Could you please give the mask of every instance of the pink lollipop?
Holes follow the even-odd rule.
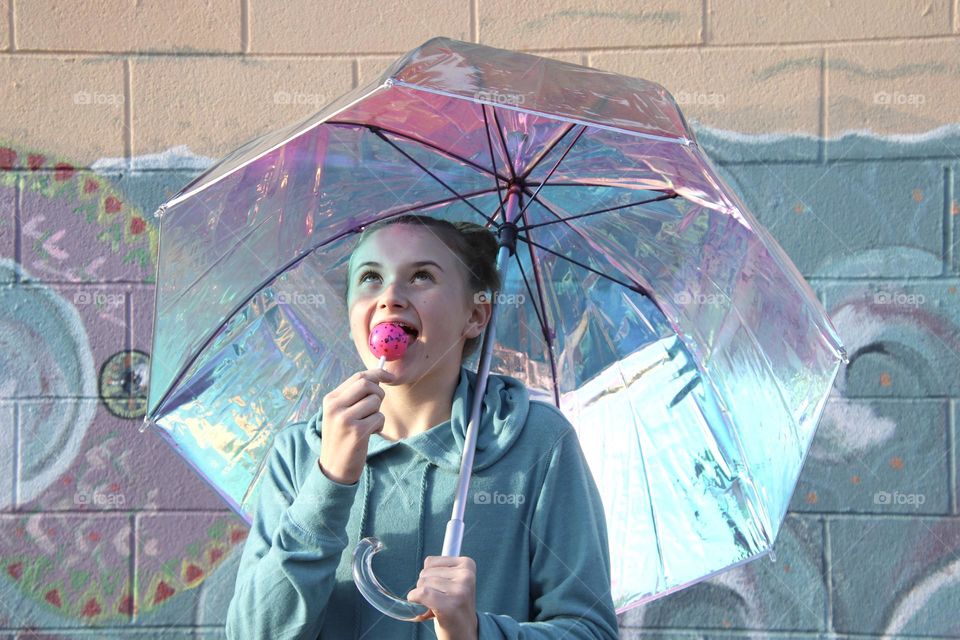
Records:
[[[371,352],[381,360],[380,368],[385,360],[393,361],[402,358],[409,344],[410,337],[398,323],[385,322],[377,325],[371,332],[368,341]]]

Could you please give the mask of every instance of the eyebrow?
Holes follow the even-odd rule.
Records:
[[[410,263],[406,266],[411,267],[419,267],[424,266],[431,265],[435,267],[442,272],[443,270],[441,266],[433,261],[427,260],[425,261],[419,261]],[[357,269],[367,266],[382,267],[382,265],[377,262],[368,261],[358,265]]]

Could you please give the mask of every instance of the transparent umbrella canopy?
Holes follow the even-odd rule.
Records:
[[[602,497],[611,552],[613,600],[620,612],[771,552],[845,350],[825,311],[789,258],[716,172],[668,92],[655,83],[549,59],[436,37],[401,58],[375,80],[343,96],[308,119],[246,143],[196,179],[160,208],[160,245],[148,407],[145,423],[158,433],[244,518],[250,522],[273,435],[290,423],[312,417],[327,392],[364,366],[349,336],[345,295],[347,261],[363,226],[410,211],[481,224],[513,242],[501,249],[502,290],[494,292],[495,316],[481,349],[467,366],[522,379],[534,398],[556,405],[574,426]]]

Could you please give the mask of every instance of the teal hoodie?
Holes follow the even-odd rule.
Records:
[[[452,510],[475,373],[463,366],[452,404],[451,419],[403,440],[391,441],[376,434],[370,436],[365,468],[359,481],[349,485],[330,480],[320,469],[322,410],[306,422],[293,423],[276,435],[262,482],[260,498],[242,554],[226,622],[226,638],[238,640],[436,638],[433,619],[418,623],[399,621],[380,613],[363,598],[352,580],[352,553],[360,538],[375,535],[386,545],[372,563],[381,583],[402,598],[416,586],[426,555],[441,555],[445,529]],[[610,589],[610,561],[603,505],[573,427],[553,404],[529,399],[528,388],[514,377],[489,374],[464,520],[466,526],[460,554],[476,561],[476,602],[479,640],[551,638],[604,640],[618,637],[618,625]]]

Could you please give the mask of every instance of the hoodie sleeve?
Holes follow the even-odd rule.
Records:
[[[553,448],[541,491],[532,515],[530,531],[531,545],[530,588],[533,618],[531,622],[518,622],[509,616],[478,611],[478,640],[525,639],[605,640],[619,638],[618,623],[611,593],[610,561],[605,517],[601,498],[573,427],[569,426]]]
[[[316,639],[319,635],[335,580],[335,572],[348,541],[346,526],[359,483],[348,485],[332,481],[321,470],[315,457],[311,457],[311,467],[301,487],[297,488],[291,466],[294,459],[293,438],[281,432],[277,437],[269,458],[251,528],[243,550],[237,574],[234,593],[228,608],[225,628],[227,640],[259,640]]]

